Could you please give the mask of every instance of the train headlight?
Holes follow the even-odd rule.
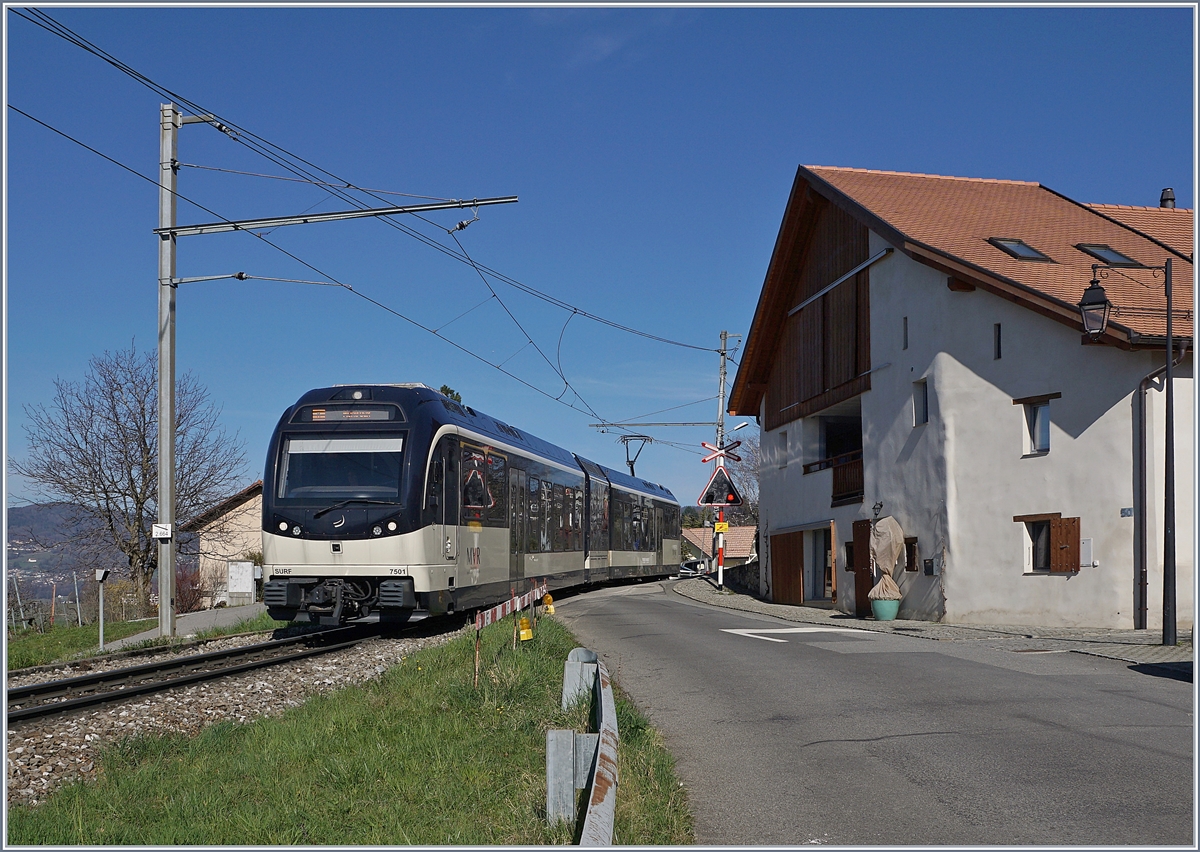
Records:
[[[382,535],[383,529],[380,525],[376,524],[372,529],[372,535],[378,536]]]
[[[302,531],[300,525],[295,525],[291,528],[291,532],[293,536],[300,536]]]
[[[286,532],[289,526],[287,521],[280,521],[279,526],[279,530],[282,532]]]
[[[388,531],[393,532],[397,530],[398,526],[396,521],[392,520],[387,523],[387,527]]]

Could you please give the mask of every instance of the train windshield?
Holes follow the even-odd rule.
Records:
[[[367,499],[399,502],[404,437],[325,437],[307,436],[303,438],[288,438],[283,442],[278,494],[279,499],[313,499],[324,500]]]

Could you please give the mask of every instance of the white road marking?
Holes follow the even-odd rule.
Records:
[[[848,633],[869,634],[873,632],[849,628],[823,627],[798,627],[796,628],[764,629],[720,629],[724,632],[774,642],[786,643],[787,639],[780,639],[758,634],[786,634],[809,633]]]

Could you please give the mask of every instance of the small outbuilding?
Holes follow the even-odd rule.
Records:
[[[263,481],[258,481],[227,498],[181,526],[181,532],[197,534],[199,542],[199,571],[202,603],[206,608],[222,604],[232,606],[254,603],[255,599],[255,568],[247,556],[262,550],[261,520]]]

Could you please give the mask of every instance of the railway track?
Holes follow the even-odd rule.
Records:
[[[345,627],[230,649],[197,654],[9,689],[7,693],[7,719],[10,727],[53,716],[71,713],[101,705],[271,666],[291,662],[348,648],[380,635],[379,625],[352,625]],[[395,635],[417,631],[419,625],[396,631]]]

